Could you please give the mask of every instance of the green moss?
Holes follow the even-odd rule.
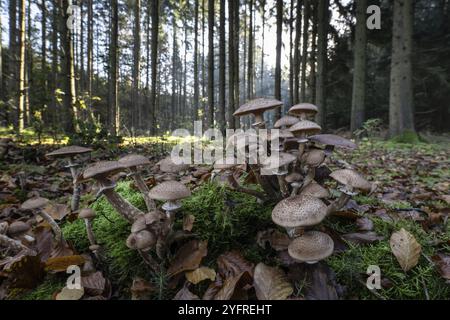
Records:
[[[376,299],[378,298],[365,287],[366,272],[369,265],[376,265],[380,267],[383,278],[388,278],[393,286],[376,291],[380,296],[386,299],[426,299],[427,293],[430,299],[448,299],[450,295],[450,287],[445,283],[437,272],[433,264],[428,261],[424,256],[430,257],[436,251],[432,244],[439,240],[449,241],[450,237],[450,232],[439,234],[427,233],[415,221],[401,220],[392,223],[376,218],[371,218],[374,222],[374,230],[378,235],[383,235],[385,239],[377,243],[365,246],[349,244],[349,249],[340,254],[334,255],[327,260],[330,265],[336,273],[339,281],[347,286],[349,298],[355,296],[361,299]],[[411,270],[405,273],[400,267],[390,248],[389,241],[391,234],[403,228],[413,234],[422,247],[423,254],[420,258],[418,265]]]
[[[58,275],[51,275],[49,274],[43,282],[37,287],[31,291],[21,296],[19,299],[24,300],[53,300],[53,293],[60,291],[65,285],[65,279],[57,276]]]
[[[417,133],[413,131],[409,130],[405,130],[403,133],[397,136],[392,138],[391,140],[396,143],[413,144],[418,144],[420,141],[420,139]]]

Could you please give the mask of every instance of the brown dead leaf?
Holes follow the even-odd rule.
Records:
[[[450,205],[450,195],[442,195],[441,194],[440,199],[447,203],[447,205]]]
[[[281,269],[274,267],[270,267],[260,262],[255,268],[254,275],[254,286],[257,296],[259,300],[284,300],[290,296],[293,292],[293,288],[291,283],[287,279],[286,275]]]
[[[192,293],[189,289],[187,284],[186,283],[180,291],[178,291],[178,292],[173,299],[174,300],[187,300],[185,301],[192,300],[200,300],[200,298],[196,295]]]
[[[372,220],[366,217],[361,217],[363,218],[358,218],[356,221],[356,225],[357,225],[359,230],[362,231],[372,231],[374,226]]]
[[[70,213],[70,207],[64,204],[48,204],[45,209],[46,211],[54,220],[59,221],[63,219],[65,217]]]
[[[253,271],[254,265],[246,260],[245,259],[240,252],[236,251],[230,251],[218,257],[217,261],[218,267],[218,272],[225,278],[238,275],[245,271],[247,271],[253,277]]]
[[[450,256],[439,253],[438,254],[434,256],[431,258],[437,267],[439,272],[444,279],[449,280],[450,280]]]
[[[351,233],[343,235],[342,238],[346,240],[347,241],[357,244],[368,244],[383,240],[384,238],[383,236],[379,236],[374,232],[368,231],[370,232]]]
[[[246,271],[245,271],[236,275],[229,277],[224,280],[221,288],[214,297],[214,300],[227,300],[234,299],[235,292],[240,296],[242,296],[240,290],[252,284],[252,278],[250,274]]]
[[[100,271],[91,274],[87,276],[81,277],[81,283],[85,291],[88,295],[95,296],[100,295],[104,292],[105,288],[106,280]]]
[[[257,237],[257,244],[262,248],[266,248],[267,243],[268,244],[276,251],[281,251],[286,250],[289,245],[291,241],[287,235],[288,234],[286,234],[274,229],[269,229],[267,230],[258,232]]]
[[[188,215],[183,218],[183,230],[186,231],[192,231],[193,226],[195,221],[195,216],[193,215]]]
[[[45,266],[45,270],[49,271],[60,272],[66,272],[67,268],[72,265],[77,265],[79,266],[83,264],[85,260],[82,256],[78,255],[73,255],[71,256],[66,256],[50,258],[46,261]]]
[[[185,273],[186,279],[194,285],[199,283],[204,280],[208,279],[212,281],[214,281],[216,277],[216,273],[214,269],[209,268],[205,267],[201,267],[193,271],[189,271]]]
[[[168,276],[173,276],[179,273],[184,271],[197,269],[199,266],[203,257],[207,256],[207,241],[192,240],[184,245],[179,249],[171,263],[170,267],[167,271]]]
[[[132,300],[149,300],[151,299],[151,295],[156,291],[156,287],[152,284],[144,279],[138,277],[134,279],[130,290],[132,295]]]
[[[419,260],[421,252],[421,247],[420,245],[411,233],[410,233],[403,228],[399,231],[395,232],[391,235],[390,242],[391,249],[402,269],[406,272],[416,266]]]

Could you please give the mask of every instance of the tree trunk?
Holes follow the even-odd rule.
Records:
[[[26,24],[25,20],[26,12],[26,5],[25,0],[19,0],[19,30],[18,39],[19,57],[17,69],[19,71],[18,78],[19,76],[18,101],[18,133],[22,132],[25,126],[25,62],[25,54],[26,48],[25,44],[26,40]]]
[[[239,16],[240,2],[238,1],[233,1],[234,5],[234,45],[234,51],[235,55],[234,60],[234,64],[235,68],[234,73],[234,83],[235,95],[234,99],[235,105],[240,106],[240,65],[239,63],[240,59],[239,55],[240,33],[240,14]],[[237,117],[235,117],[235,128],[240,128],[240,119]]]
[[[308,34],[309,29],[310,7],[310,0],[304,0],[304,8],[303,27],[303,31],[302,36],[303,34],[302,45],[302,51],[301,74],[301,79],[300,98],[300,102],[306,102],[306,70],[308,58],[309,32]]]
[[[145,92],[145,106],[143,106],[143,112],[144,129],[148,130],[149,126],[148,121],[149,117],[147,108],[150,106],[150,64],[151,66],[150,59],[150,42],[151,40],[150,35],[151,31],[150,27],[151,19],[151,2],[147,2],[146,22],[145,21],[146,30],[145,28],[146,38],[146,69]]]
[[[133,41],[134,45],[133,50],[133,77],[132,100],[132,130],[134,130],[141,127],[141,121],[142,117],[139,99],[140,69],[140,53],[141,49],[140,30],[140,10],[141,4],[140,0],[134,0],[134,20]]]
[[[254,79],[254,68],[253,55],[254,51],[253,46],[254,42],[253,31],[254,7],[253,0],[249,0],[249,14],[250,12],[249,21],[249,26],[248,31],[249,35],[248,40],[248,64],[247,87],[247,96],[248,100],[249,100],[253,99],[254,95],[254,83],[253,85]]]
[[[294,0],[290,0],[290,8],[289,29],[289,104],[291,107],[294,103],[294,69],[295,71],[293,52],[293,30],[294,14],[293,16],[294,8]]]
[[[3,46],[1,42],[0,44],[0,100],[4,100],[4,93],[5,93],[3,85],[3,54],[2,50]],[[0,16],[0,35],[4,34],[3,33],[2,20],[1,14]]]
[[[399,135],[409,131],[414,132],[413,97],[412,72],[412,63],[411,59],[413,42],[413,20],[414,14],[413,1],[401,0],[394,0],[393,33],[390,90],[390,108],[389,129],[391,137]]]
[[[5,94],[6,98],[12,98],[14,108],[17,108],[17,98],[15,95],[18,89],[17,77],[18,73],[17,64],[18,60],[17,51],[17,0],[9,0],[9,49],[8,70],[9,74],[8,89],[9,95]],[[16,112],[12,112],[10,119],[14,126],[18,129],[19,125],[18,121],[19,117],[18,111],[14,111]]]
[[[196,122],[198,120],[199,98],[199,81],[198,58],[199,55],[198,50],[198,36],[199,14],[199,0],[195,0],[194,9],[194,58],[193,56],[194,62],[194,94],[193,101],[194,104],[193,108],[194,114],[193,118]]]
[[[295,37],[294,44],[294,87],[293,104],[296,104],[300,102],[299,96],[300,76],[300,60],[301,62],[300,49],[301,28],[302,22],[302,0],[297,0],[296,17]]]
[[[214,0],[208,0],[208,114],[207,121],[210,128],[214,128],[214,113],[215,109],[214,98]]]
[[[118,129],[118,106],[119,102],[118,97],[118,60],[119,52],[118,46],[119,24],[118,0],[111,0],[111,36],[109,52],[110,67],[109,84],[108,93],[109,91],[109,118],[109,134],[116,137]],[[92,89],[92,83],[91,86]]]
[[[92,91],[93,69],[93,0],[88,0],[88,9],[87,32],[87,68],[86,83],[86,87],[88,99],[88,106],[91,107],[92,101]]]
[[[328,20],[328,16],[329,0],[319,0],[317,12],[318,16],[318,27],[317,62],[316,85],[316,104],[319,110],[316,120],[322,127],[324,130],[325,126],[326,102],[325,95],[326,66],[327,56],[327,48]]]
[[[275,99],[281,100],[281,59],[282,39],[283,17],[283,0],[276,0],[276,22],[277,26],[276,57],[275,80],[275,91],[274,93]],[[279,119],[281,115],[281,111],[278,107],[275,112],[275,120]]]
[[[264,58],[265,52],[264,54],[265,42],[265,23],[266,17],[265,12],[266,0],[261,0],[261,5],[260,3],[261,8],[262,28],[261,50],[261,60],[260,81],[260,96],[263,96],[264,92],[264,69],[265,67],[264,62]]]
[[[173,15],[173,20],[172,25],[173,29],[172,36],[172,78],[171,76],[172,82],[171,95],[170,118],[171,120],[169,124],[170,131],[174,130],[176,126],[175,122],[176,120],[176,106],[177,102],[176,95],[177,97],[176,80],[178,72],[178,68],[176,64],[177,62],[178,49],[176,36],[177,30],[175,15]]]
[[[309,86],[310,90],[308,92],[308,99],[311,103],[315,104],[316,79],[316,69],[317,47],[317,24],[318,26],[317,19],[317,2],[313,2],[312,5],[313,14],[312,15],[313,18],[312,29],[311,52],[309,61],[310,67]]]
[[[150,112],[151,116],[151,134],[154,135],[156,134],[156,120],[157,98],[157,86],[158,56],[158,47],[159,25],[159,0],[153,0],[152,3],[152,37],[151,60],[152,69],[151,98],[151,108]]]
[[[365,115],[365,103],[366,69],[366,42],[367,38],[366,17],[367,0],[360,0],[356,5],[356,19],[357,19],[355,31],[354,48],[354,59],[353,82],[352,104],[351,115],[351,132],[353,132],[361,127],[364,121]]]
[[[222,133],[225,133],[226,126],[225,113],[226,97],[225,99],[226,91],[226,61],[225,54],[226,56],[225,41],[225,11],[226,7],[225,4],[225,0],[220,0],[220,14],[219,45],[219,105],[218,122],[220,126]]]
[[[228,0],[228,13],[229,17],[228,22],[228,64],[229,68],[228,73],[228,127],[231,129],[235,129],[235,120],[233,114],[235,110],[235,68],[235,43],[234,36],[235,31],[234,12],[234,6],[233,1]]]
[[[49,93],[51,98],[50,105],[50,116],[53,130],[61,129],[59,127],[60,122],[59,119],[59,114],[57,111],[57,101],[56,92],[58,81],[58,68],[59,62],[58,57],[58,16],[59,18],[58,7],[54,1],[52,11],[52,28],[51,51],[52,59],[51,72],[49,76]]]

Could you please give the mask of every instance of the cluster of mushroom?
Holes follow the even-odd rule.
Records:
[[[233,176],[232,170],[236,165],[225,165],[217,164],[214,169],[224,172],[229,179],[229,184],[236,190],[255,195],[261,200],[268,199],[276,199],[277,203],[272,212],[272,219],[274,223],[286,229],[291,241],[288,251],[292,258],[300,262],[315,263],[326,258],[331,255],[334,249],[334,243],[331,237],[323,232],[311,230],[318,225],[329,215],[342,209],[351,197],[359,192],[369,192],[373,186],[353,169],[345,168],[332,172],[326,165],[332,160],[331,156],[335,148],[353,150],[357,146],[351,141],[333,134],[320,134],[322,128],[311,119],[317,114],[318,109],[315,105],[307,103],[301,103],[290,108],[288,114],[274,123],[274,128],[279,129],[278,135],[272,135],[278,137],[281,145],[269,145],[270,150],[276,150],[279,156],[275,166],[269,159],[262,162],[247,158],[247,165],[265,192],[255,194],[256,191],[242,188]],[[237,116],[254,115],[256,120],[252,126],[257,130],[266,128],[266,123],[263,116],[266,111],[281,107],[282,102],[274,99],[260,98],[251,101],[240,107],[233,115]],[[330,193],[323,183],[330,178],[335,180],[341,193],[337,199],[330,200]],[[235,135],[227,142],[232,144],[239,140],[239,136]],[[273,174],[265,175],[261,174],[262,169],[268,170]],[[248,152],[250,146],[244,143]]]

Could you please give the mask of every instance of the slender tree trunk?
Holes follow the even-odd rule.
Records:
[[[87,33],[87,68],[86,83],[86,87],[88,98],[88,105],[91,106],[92,102],[92,92],[93,70],[93,22],[94,24],[93,17],[93,0],[88,0]]]
[[[309,36],[308,32],[309,27],[310,7],[310,0],[304,0],[304,7],[303,28],[302,51],[301,74],[300,100],[300,102],[306,102],[306,70],[308,58],[308,48],[309,42],[308,44]]]
[[[265,66],[264,62],[265,54],[264,50],[265,46],[265,24],[266,16],[265,14],[266,0],[261,0],[261,5],[260,3],[261,9],[262,26],[261,53],[261,60],[260,81],[260,96],[263,96],[264,92],[264,70]]]
[[[214,127],[214,113],[215,109],[214,96],[214,0],[208,0],[208,61],[208,121],[207,121],[211,129]]]
[[[317,63],[316,86],[316,104],[319,110],[316,120],[324,129],[325,127],[326,106],[325,91],[326,70],[327,52],[327,39],[329,19],[328,16],[329,0],[319,0],[317,12],[318,16],[318,28]]]
[[[4,98],[5,90],[4,92],[3,79],[3,50],[2,52],[3,46],[1,42],[0,43],[0,100],[3,100]],[[0,14],[0,38],[3,33],[2,18]]]
[[[140,68],[140,53],[141,49],[140,30],[140,10],[141,4],[140,0],[134,0],[134,35],[133,37],[134,41],[133,58],[133,78],[132,101],[132,127],[134,130],[141,127],[141,122],[140,124],[142,118],[140,105],[139,100]]]
[[[19,71],[18,78],[19,76],[18,101],[18,133],[22,132],[25,126],[25,62],[25,55],[26,29],[25,24],[26,8],[26,4],[25,0],[19,0],[19,34],[18,39],[19,57],[17,69]]]
[[[173,28],[172,37],[172,76],[171,78],[172,82],[171,97],[170,118],[171,120],[169,124],[170,131],[174,130],[176,126],[175,121],[176,123],[176,107],[177,101],[176,99],[177,95],[176,82],[178,70],[177,63],[177,56],[178,54],[176,34],[177,34],[177,28],[174,14],[172,24]]]
[[[290,0],[289,22],[289,105],[291,106],[293,105],[294,97],[294,72],[293,51],[293,22],[294,18],[293,13],[294,4],[294,0]]]
[[[108,93],[109,91],[109,132],[111,136],[116,136],[118,131],[118,110],[119,106],[118,91],[118,61],[119,51],[118,46],[119,24],[118,0],[111,0],[111,36],[109,52],[110,67],[109,84]]]
[[[366,16],[367,0],[361,0],[356,3],[356,19],[357,19],[355,31],[354,48],[354,59],[353,82],[351,121],[351,132],[353,132],[359,128],[360,128],[363,123],[365,116],[365,103],[366,69],[366,41],[367,37],[366,20]]]
[[[153,0],[152,3],[152,37],[151,60],[152,73],[151,90],[151,108],[150,112],[151,116],[151,134],[154,135],[156,134],[156,121],[157,99],[157,91],[158,61],[158,57],[159,17],[159,0]]]
[[[9,46],[8,73],[9,71],[8,89],[9,95],[5,94],[6,97],[12,98],[14,108],[18,109],[17,102],[18,104],[17,98],[15,95],[18,89],[17,77],[18,73],[17,64],[18,60],[17,51],[17,0],[9,0]],[[14,110],[12,113],[11,118],[13,124],[17,129],[19,126],[18,120],[19,118],[18,110]]]
[[[283,17],[283,0],[276,0],[276,15],[277,31],[276,54],[275,82],[275,91],[274,93],[275,99],[281,100],[281,59],[282,39]],[[281,115],[281,111],[278,107],[275,113],[275,120],[279,119]]]
[[[413,109],[414,111],[413,100],[412,69],[412,63],[411,59],[413,42],[413,20],[414,14],[413,1],[401,0],[394,0],[393,34],[392,47],[391,73],[390,88],[390,108],[389,129],[391,137],[403,134],[408,131],[415,131]]]
[[[146,15],[146,21],[145,23],[146,27],[145,31],[146,35],[146,69],[145,92],[145,104],[143,116],[144,125],[144,129],[149,130],[149,124],[148,122],[149,118],[148,114],[149,110],[146,109],[150,106],[150,64],[151,66],[150,58],[151,54],[150,53],[150,43],[151,39],[150,35],[151,31],[150,27],[151,19],[151,3],[149,0],[146,7],[147,10]]]
[[[194,91],[193,104],[194,102],[193,110],[194,114],[193,118],[196,122],[198,119],[199,103],[199,77],[198,62],[199,50],[198,46],[199,16],[199,0],[195,0],[194,7],[194,58],[193,56],[194,62],[193,61],[194,67]]]
[[[250,12],[249,21],[249,26],[248,31],[249,35],[248,40],[248,59],[247,92],[247,96],[248,100],[253,99],[254,95],[254,60],[253,56],[254,52],[253,43],[254,45],[254,39],[253,35],[254,31],[253,25],[254,15],[254,5],[253,0],[249,0],[249,14]]]
[[[46,0],[42,0],[41,5],[42,16],[41,25],[41,69],[44,75],[43,88],[45,96],[45,102],[43,103],[47,104],[47,100],[48,90],[47,84],[48,84],[46,76],[44,76],[48,74],[47,61],[47,38],[46,40],[47,34],[47,13]]]
[[[225,13],[226,7],[225,0],[220,0],[220,16],[219,20],[220,25],[219,30],[219,108],[218,121],[222,132],[225,133],[226,125],[225,113],[226,99],[225,95],[226,95],[226,54],[225,23]]]
[[[239,53],[240,51],[240,16],[239,12],[240,6],[240,1],[234,1],[234,20],[233,18],[234,24],[234,51],[235,55],[234,60],[234,64],[235,68],[234,73],[234,83],[235,95],[234,102],[235,100],[235,105],[239,106],[241,104],[240,97],[240,63],[239,65],[240,57]],[[240,119],[237,117],[235,117],[235,128],[240,128]]]
[[[228,64],[229,68],[228,73],[228,127],[231,129],[235,129],[235,120],[233,114],[235,110],[235,74],[235,49],[234,45],[235,43],[234,36],[235,30],[234,15],[234,5],[232,0],[228,0],[228,16],[229,14],[228,23]]]
[[[29,1],[26,10],[27,19],[26,36],[25,40],[26,48],[25,67],[26,65],[25,78],[25,104],[24,123],[25,127],[29,126],[32,120],[32,114],[30,98],[30,87],[33,83],[33,66],[34,62],[33,59],[33,55],[31,41],[32,32],[31,9],[31,1]]]
[[[206,78],[205,57],[205,11],[206,13],[205,6],[205,1],[207,0],[202,0],[202,25],[201,23],[202,31],[202,54],[201,58],[202,72],[202,99],[201,97],[202,103],[202,119],[200,120],[204,121],[203,125],[206,129],[206,105],[205,101],[206,95]]]
[[[317,31],[318,27],[317,18],[317,2],[312,2],[312,31],[311,47],[310,60],[309,58],[310,70],[309,83],[308,85],[310,90],[308,92],[308,101],[314,104],[315,102],[316,80],[316,70],[317,48]]]
[[[59,125],[60,125],[59,117],[60,113],[57,112],[57,99],[56,92],[58,81],[58,67],[59,63],[58,48],[58,18],[59,16],[57,3],[54,2],[52,10],[52,26],[51,53],[52,59],[51,72],[49,76],[49,85],[51,101],[50,102],[50,115],[52,126],[54,130],[60,129]]]
[[[294,85],[293,104],[299,103],[300,72],[300,60],[301,62],[300,49],[301,28],[302,22],[302,0],[297,0],[296,11],[295,39],[294,42]]]

